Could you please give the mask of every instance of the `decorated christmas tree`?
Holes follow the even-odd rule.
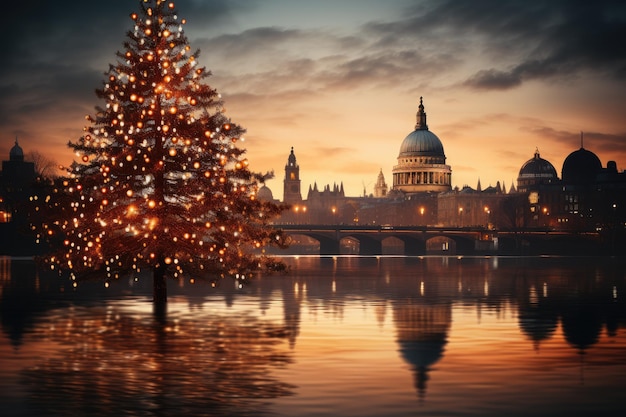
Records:
[[[242,281],[249,279],[254,271],[265,268],[282,268],[282,264],[264,255],[262,250],[267,244],[285,245],[284,234],[271,226],[271,219],[280,214],[284,207],[256,198],[257,188],[267,177],[251,171],[243,149],[237,146],[246,131],[224,114],[220,95],[204,81],[211,74],[198,63],[199,51],[192,52],[183,30],[184,20],[179,17],[172,2],[159,0],[142,0],[138,12],[131,15],[135,28],[128,32],[123,51],[117,53],[117,64],[110,66],[102,87],[95,92],[107,104],[88,117],[83,137],[68,144],[77,156],[66,177],[57,180],[55,190],[39,203],[46,204],[41,236],[60,244],[60,249],[46,258],[52,268],[69,272],[75,281],[94,276],[103,276],[106,281],[147,270],[153,273],[155,302],[164,303],[167,297],[166,278],[207,279],[216,282],[227,276]]]

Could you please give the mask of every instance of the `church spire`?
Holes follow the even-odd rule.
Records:
[[[291,147],[291,151],[289,156],[288,158],[288,162],[287,166],[289,166],[293,167],[297,166],[296,162],[296,158],[294,153],[294,149],[295,148]]]
[[[584,149],[583,142],[583,131],[581,131],[580,134],[581,149]]]
[[[420,102],[416,116],[417,122],[415,128],[415,130],[428,130],[428,127],[426,121],[426,114],[424,110],[423,99],[423,97],[420,97]]]

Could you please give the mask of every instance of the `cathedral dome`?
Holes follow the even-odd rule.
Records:
[[[442,143],[438,137],[428,129],[422,97],[416,115],[417,122],[414,131],[408,134],[401,144],[399,154],[397,159],[398,163],[393,168],[393,191],[400,191],[404,193],[433,192],[440,192],[449,191],[451,187],[451,167],[445,164],[446,158]]]
[[[416,116],[417,120],[414,131],[408,134],[400,146],[399,158],[406,157],[441,157],[445,159],[444,149],[441,141],[436,135],[428,130],[426,119],[426,114],[424,110],[423,100],[420,97],[420,102]]]
[[[428,130],[420,130],[416,129],[408,135],[403,141],[400,148],[399,157],[424,156],[445,156],[442,143],[436,135]]]
[[[556,169],[554,167],[550,162],[540,157],[539,151],[536,150],[534,157],[526,162],[520,169],[517,181],[518,183],[518,191],[525,192],[534,186],[552,183],[558,180]]]
[[[17,140],[16,138],[15,144],[10,151],[10,160],[13,161],[23,161],[24,159],[24,153],[22,149],[19,145]]]
[[[548,161],[540,157],[538,150],[535,153],[533,158],[529,160],[524,164],[520,170],[519,175],[520,178],[530,178],[553,179],[557,179],[557,174],[555,169],[553,165]]]
[[[602,165],[600,159],[592,152],[581,147],[579,150],[573,152],[567,156],[563,164],[562,173],[562,179],[565,184],[571,185],[590,184],[594,182],[598,173],[602,170]]]
[[[264,185],[259,188],[259,189],[257,193],[257,198],[262,201],[274,201],[273,194],[270,188],[265,185]]]

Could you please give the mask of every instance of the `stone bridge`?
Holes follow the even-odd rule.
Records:
[[[484,228],[408,226],[338,225],[277,224],[273,226],[290,235],[303,235],[318,241],[320,245],[320,255],[333,255],[340,254],[341,240],[348,238],[359,242],[359,255],[383,255],[383,240],[392,237],[399,239],[404,245],[404,256],[427,255],[427,241],[437,237],[442,237],[454,242],[454,250],[449,253],[462,255],[485,254],[535,255],[546,254],[570,254],[575,253],[594,254],[602,248],[600,236],[596,233],[567,232],[546,230],[504,231],[488,230]]]

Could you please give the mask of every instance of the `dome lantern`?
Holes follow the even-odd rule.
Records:
[[[428,128],[426,120],[426,114],[424,110],[423,99],[423,97],[420,97],[420,103],[418,108],[418,112],[416,114],[417,124],[416,122],[415,130],[428,130]]]

